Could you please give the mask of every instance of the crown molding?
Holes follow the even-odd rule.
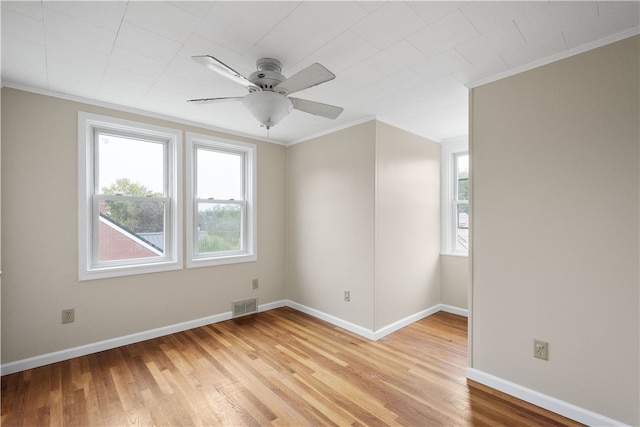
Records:
[[[1,82],[0,86],[23,91],[56,98],[95,106],[143,116],[166,121],[213,131],[225,134],[269,143],[273,144],[286,146],[287,142],[262,137],[213,126],[200,122],[180,118],[163,114],[140,109],[78,96],[74,95],[66,94],[39,88],[7,82]]]
[[[595,41],[587,43],[547,57],[531,62],[527,64],[510,69],[500,73],[465,84],[468,89],[471,89],[509,77],[555,62],[601,47],[640,34],[640,27],[634,27],[629,29]]]

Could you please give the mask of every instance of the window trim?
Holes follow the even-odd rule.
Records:
[[[455,249],[455,238],[456,234],[455,223],[455,209],[459,202],[455,200],[456,194],[456,175],[455,156],[469,152],[467,136],[442,141],[441,152],[441,254],[446,255],[459,256],[468,257],[468,251],[460,251]]]
[[[78,233],[79,278],[80,281],[182,269],[183,252],[182,231],[182,131],[175,129],[158,126],[79,111],[78,118]],[[165,231],[166,235],[165,256],[161,258],[108,262],[98,266],[93,265],[93,254],[95,249],[96,221],[94,222],[96,181],[94,133],[99,129],[125,135],[142,135],[151,139],[160,139],[167,144],[167,154],[164,167],[166,171],[166,195],[168,199]]]
[[[231,140],[186,131],[186,165],[187,169],[186,178],[186,268],[194,268],[257,261],[257,148],[255,144]],[[196,256],[197,234],[195,216],[197,212],[197,203],[202,200],[196,198],[196,179],[197,167],[195,150],[200,147],[235,153],[242,153],[244,158],[244,174],[245,198],[243,203],[236,201],[233,202],[245,206],[245,214],[243,220],[243,239],[246,239],[244,251],[221,252],[215,256]]]

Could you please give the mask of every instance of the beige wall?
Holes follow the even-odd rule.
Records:
[[[473,89],[471,100],[471,153],[473,176],[472,280],[473,286],[472,317],[473,334],[471,367],[631,425],[640,425],[639,403],[640,399],[639,236],[639,37],[635,37]],[[533,358],[533,338],[549,341],[549,362]]]
[[[438,304],[440,296],[439,249],[439,170],[440,148],[438,144],[376,121],[370,122],[291,146],[288,150],[288,223],[287,294],[290,300],[370,330],[375,331]],[[343,290],[351,290],[351,302],[343,301]]]
[[[468,297],[470,281],[469,264],[469,259],[467,256],[447,255],[440,255],[441,281],[441,292],[440,303],[466,310],[468,309]]]
[[[77,278],[77,112],[84,111],[190,131],[235,138],[204,129],[72,101],[6,88],[2,89],[2,200],[3,232],[2,364],[230,311],[230,301],[257,296],[261,304],[288,299],[372,331],[440,303],[439,246],[439,144],[373,121],[289,147],[254,141],[258,146],[258,262],[80,282]],[[68,325],[60,324],[60,310],[75,307],[77,321]],[[260,290],[251,290],[251,279],[260,279]],[[351,303],[343,302],[343,290],[351,291]]]
[[[290,300],[370,330],[373,330],[374,232],[374,185],[375,121],[359,125],[288,147],[287,210],[288,231],[287,262],[287,296]],[[351,290],[351,302],[343,301],[343,290]]]
[[[440,242],[440,144],[425,139],[378,121],[376,125],[375,246],[375,331],[404,318],[415,314],[440,303],[440,268],[439,264]]]
[[[230,301],[257,296],[262,304],[285,298],[285,209],[286,147],[254,140],[258,147],[258,262],[78,282],[77,167],[78,155],[77,114],[79,110],[201,133],[231,137],[207,130],[41,95],[2,88],[2,244],[3,266],[2,301],[2,364],[59,350],[96,342],[230,311]],[[60,323],[61,309],[75,307],[76,323],[65,325]],[[251,287],[252,278],[259,278],[260,288],[254,292]]]

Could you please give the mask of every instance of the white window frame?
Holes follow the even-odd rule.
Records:
[[[461,137],[443,141],[441,145],[441,181],[442,185],[441,192],[441,253],[445,255],[468,256],[468,251],[461,251],[456,249],[456,208],[459,203],[456,199],[456,179],[457,172],[455,164],[455,157],[460,154],[468,154],[468,136]]]
[[[257,150],[255,144],[229,140],[195,133],[186,132],[187,156],[187,171],[186,175],[187,185],[186,227],[187,227],[186,258],[187,268],[201,267],[257,261]],[[196,189],[197,166],[196,151],[200,147],[216,151],[229,152],[242,154],[244,161],[244,199],[240,201],[225,201],[243,206],[243,219],[242,228],[243,250],[224,252],[199,254],[197,249],[198,245],[197,215],[198,213],[197,204],[207,200],[197,200]]]
[[[183,256],[182,249],[182,131],[174,129],[83,112],[78,112],[78,119],[78,219],[79,281],[182,269]],[[96,130],[102,130],[125,136],[137,135],[166,144],[165,175],[165,196],[151,199],[165,201],[165,240],[163,257],[103,262],[97,262],[97,216],[99,200],[106,196],[97,194],[97,163],[94,136]]]

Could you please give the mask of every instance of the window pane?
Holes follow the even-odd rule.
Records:
[[[163,256],[164,250],[164,237],[165,233],[164,218],[165,201],[133,201],[129,200],[117,201],[108,200],[100,202],[100,208],[98,234],[98,261],[124,260],[157,257]]]
[[[456,200],[468,200],[469,167],[469,158],[468,154],[459,154],[455,156],[456,164]]]
[[[242,240],[241,236],[242,222],[242,206],[238,204],[210,203],[198,203],[198,252],[238,251],[243,249],[241,244]]]
[[[164,143],[148,141],[105,134],[99,134],[98,153],[98,181],[97,192],[104,194],[117,194],[141,196],[154,195],[164,195]]]
[[[197,163],[196,190],[196,198],[203,199],[207,199],[212,198],[218,200],[243,200],[243,166],[244,160],[242,154],[226,152],[214,151],[200,148],[196,150]]]
[[[456,234],[455,251],[468,251],[469,229],[469,223],[468,204],[456,204]]]

